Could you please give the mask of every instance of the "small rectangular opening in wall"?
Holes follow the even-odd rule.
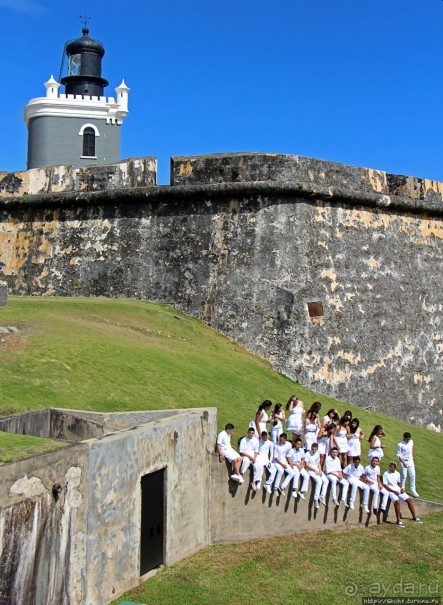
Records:
[[[141,477],[141,524],[140,547],[140,577],[164,563],[164,499],[165,469]]]
[[[309,316],[310,318],[314,318],[323,317],[323,314],[324,315],[322,302],[318,301],[314,302],[309,302],[307,303]]]

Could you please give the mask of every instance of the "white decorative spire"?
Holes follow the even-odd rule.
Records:
[[[116,100],[119,107],[119,112],[128,112],[128,93],[132,90],[128,87],[123,79],[121,84],[115,90],[117,94],[117,98]]]
[[[46,97],[51,98],[58,98],[58,90],[60,86],[60,82],[59,84],[54,78],[52,74],[51,75],[50,79],[46,82],[44,84],[46,88]]]

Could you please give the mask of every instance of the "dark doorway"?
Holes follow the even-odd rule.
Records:
[[[141,531],[140,554],[140,576],[163,564],[164,558],[164,469],[159,471],[146,475],[141,478]]]

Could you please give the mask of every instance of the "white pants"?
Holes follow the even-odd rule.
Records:
[[[253,481],[257,482],[262,480],[263,472],[265,468],[268,474],[268,479],[265,483],[272,486],[277,470],[274,464],[270,462],[268,458],[262,457],[259,455],[256,460],[254,466],[254,472]]]
[[[294,471],[288,464],[285,468],[277,462],[274,463],[277,470],[274,487],[276,490],[279,486],[282,477],[285,472],[286,476],[282,484],[279,489],[285,489],[290,482],[294,476]]]
[[[400,463],[401,484],[404,490],[406,484],[407,476],[409,473],[410,483],[410,491],[414,493],[416,492],[416,480],[415,465],[413,461],[411,461],[406,468]]]
[[[374,483],[369,485],[370,490],[373,494],[372,502],[372,506],[373,510],[378,508],[379,500],[379,495],[380,491],[378,486],[377,483]]]
[[[276,444],[279,442],[279,438],[283,431],[282,427],[273,427],[270,432],[271,432],[271,439],[274,444]]]
[[[305,492],[308,490],[309,480],[309,474],[303,467],[301,471],[296,467],[293,468],[294,473],[292,487],[293,490],[297,490],[299,482],[300,477],[302,477],[302,484],[300,490],[301,492]]]
[[[358,479],[350,477],[349,482],[351,487],[350,498],[350,503],[355,503],[357,488],[361,489],[363,493],[363,500],[362,502],[363,506],[367,506],[369,497],[369,485],[366,484]]]
[[[395,502],[399,500],[404,502],[405,501],[409,499],[409,495],[404,492],[405,493],[396,493],[390,492],[386,490],[383,488],[380,493],[382,494],[382,498],[381,507],[382,510],[385,510],[387,505],[388,499],[389,499],[393,502]]]
[[[250,466],[251,465],[255,465],[255,463],[245,456],[242,456],[242,463],[240,471],[241,474],[243,475]]]
[[[338,501],[337,494],[337,483],[340,483],[342,486],[342,490],[341,501],[345,501],[347,497],[349,486],[349,482],[345,478],[339,479],[336,475],[328,474],[327,477],[331,485],[331,494],[333,501]]]
[[[328,486],[328,480],[325,474],[318,475],[313,471],[308,471],[309,475],[313,480],[315,484],[314,496],[314,500],[318,500],[320,497],[325,498]]]

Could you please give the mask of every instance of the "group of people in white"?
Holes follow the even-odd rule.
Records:
[[[370,514],[369,499],[375,514],[379,512],[379,501],[381,496],[380,510],[385,513],[389,499],[393,502],[397,527],[406,527],[401,519],[400,502],[406,502],[415,523],[422,524],[421,520],[417,517],[412,499],[406,492],[406,482],[408,475],[410,492],[415,497],[419,497],[417,491],[412,438],[410,433],[404,433],[396,452],[401,473],[397,469],[397,462],[393,460],[381,478],[380,461],[384,454],[384,447],[380,439],[385,435],[382,425],[376,425],[369,437],[369,463],[365,468],[361,463],[361,443],[365,436],[358,421],[349,410],[340,416],[336,409],[330,409],[324,417],[320,419],[321,403],[315,402],[306,411],[303,402],[294,394],[286,404],[286,411],[281,403],[274,404],[266,399],[259,407],[249,426],[247,435],[239,441],[238,453],[231,445],[231,435],[234,429],[234,424],[227,424],[217,437],[217,448],[221,462],[227,459],[232,465],[231,479],[242,485],[247,469],[252,467],[251,489],[255,491],[263,488],[267,493],[285,497],[287,487],[294,498],[305,500],[311,478],[313,482],[313,499],[314,507],[326,506],[326,495],[329,487],[333,504],[354,509],[357,493],[361,492],[361,509]],[[292,440],[288,441],[288,433],[292,433]],[[340,498],[338,492],[339,485],[341,489]]]

